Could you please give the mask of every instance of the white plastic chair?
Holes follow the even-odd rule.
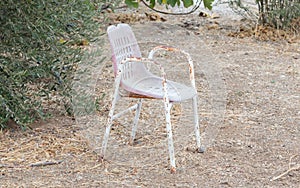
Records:
[[[129,143],[133,144],[135,137],[138,122],[143,98],[160,99],[163,101],[165,110],[166,123],[170,161],[171,167],[171,173],[176,171],[172,131],[170,112],[173,103],[191,99],[193,100],[193,106],[195,131],[197,146],[199,152],[203,152],[200,141],[199,123],[197,108],[197,92],[195,84],[193,63],[189,54],[181,50],[172,47],[164,46],[157,46],[150,52],[148,58],[142,58],[138,44],[134,35],[129,25],[125,24],[119,24],[116,26],[109,26],[107,31],[112,50],[112,56],[115,79],[115,89],[112,101],[112,105],[110,110],[101,150],[101,156],[102,160],[104,157],[113,120],[130,111],[136,110],[130,141]],[[184,54],[187,58],[187,68],[189,69],[191,86],[186,85],[172,81],[166,79],[166,75],[162,66],[153,60],[154,53],[160,50],[173,51],[178,51]],[[115,106],[117,102],[122,97],[130,97],[139,98],[138,103],[119,113],[114,114]],[[157,76],[148,71],[144,63],[152,63],[156,65],[160,68],[161,75]],[[120,92],[120,86],[128,93],[125,94]]]

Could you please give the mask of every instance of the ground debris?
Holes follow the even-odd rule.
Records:
[[[63,162],[63,160],[59,160],[57,161],[43,161],[35,163],[28,165],[31,167],[38,167],[43,166],[54,165],[59,164]]]

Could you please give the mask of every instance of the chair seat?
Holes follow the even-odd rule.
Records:
[[[147,75],[143,77],[138,79],[130,79],[130,81],[122,81],[121,84],[124,89],[130,92],[134,98],[135,94],[145,96],[151,98],[162,99],[164,96],[163,88],[162,83],[163,79],[157,76],[153,75]],[[167,81],[167,86],[169,101],[174,102],[178,102],[193,98],[197,93],[196,92],[194,88],[183,84],[168,80]],[[133,81],[134,83],[131,82]]]

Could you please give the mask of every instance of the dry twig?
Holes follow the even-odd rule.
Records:
[[[31,167],[37,167],[51,165],[59,164],[63,162],[63,160],[58,160],[60,161],[44,161],[35,163],[28,165]]]
[[[296,157],[297,156],[299,155],[295,155],[290,158],[289,166],[288,170],[281,174],[277,176],[272,178],[271,181],[274,181],[279,179],[286,175],[290,172],[295,170],[299,170],[300,168],[300,164],[295,165],[293,166],[291,165],[292,161],[292,159]]]

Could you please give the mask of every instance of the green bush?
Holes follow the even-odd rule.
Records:
[[[97,39],[100,23],[94,19],[99,10],[97,7],[101,7],[105,0],[64,0],[0,0],[0,39],[1,43],[0,50],[0,129],[4,128],[9,120],[13,120],[20,126],[25,127],[36,119],[45,117],[45,112],[42,107],[40,98],[48,99],[50,93],[54,90],[65,99],[65,104],[68,109],[69,99],[70,84],[76,64],[80,62],[82,51],[79,47]]]
[[[259,18],[260,23],[264,24],[268,24],[277,28],[285,28],[290,26],[292,20],[297,18],[300,17],[300,0],[268,0],[270,1],[264,0],[257,0],[258,7],[260,15]]]
[[[249,6],[249,2],[240,0],[229,0],[229,6],[236,12],[243,16],[247,17],[251,19],[255,18],[255,21],[258,21],[258,23],[264,25],[268,25],[280,29],[285,29],[293,27],[293,21],[300,18],[300,0],[256,0],[258,10],[258,14],[253,9],[253,7]]]

